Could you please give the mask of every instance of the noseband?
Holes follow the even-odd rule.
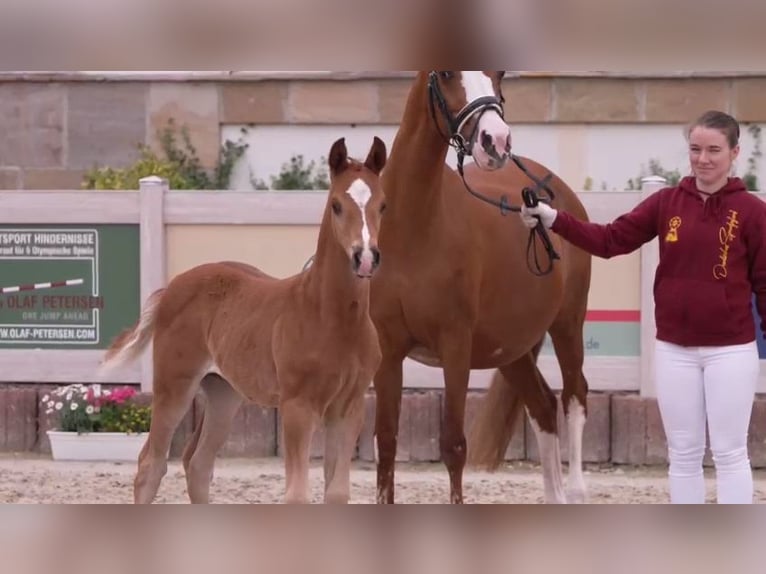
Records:
[[[482,201],[499,208],[503,217],[512,212],[519,213],[521,208],[510,205],[507,196],[503,195],[499,201],[488,197],[473,190],[464,179],[464,161],[466,156],[471,156],[480,118],[488,111],[494,110],[504,119],[503,100],[494,96],[484,96],[470,102],[454,117],[450,111],[438,81],[438,72],[432,70],[429,74],[429,106],[434,123],[441,134],[456,151],[458,160],[457,167],[464,184],[469,193]],[[538,225],[530,231],[527,249],[527,264],[530,272],[538,276],[545,276],[552,272],[555,260],[560,259],[543,224],[538,220]],[[535,185],[534,189],[526,186],[522,191],[522,197],[527,207],[534,207],[541,201],[549,203],[555,199],[555,195],[548,185],[553,175],[549,173],[542,181],[530,173],[519,157],[512,155],[513,161]],[[545,270],[541,268],[534,245],[538,236],[541,240],[549,258],[549,265]],[[449,135],[445,136],[436,118],[436,109],[437,105],[450,131]],[[469,121],[475,117],[477,121],[468,140],[461,133]],[[535,269],[532,268],[530,261],[530,250],[535,254]],[[539,191],[544,191],[550,199],[539,198]]]

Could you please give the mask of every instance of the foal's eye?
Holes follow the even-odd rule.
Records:
[[[382,215],[385,211],[387,206],[384,202],[380,207],[380,212]]]
[[[342,212],[342,207],[340,203],[336,200],[332,202],[332,209],[335,215],[340,215]]]
[[[440,77],[445,80],[451,80],[454,76],[454,72],[452,71],[441,71],[440,73]]]

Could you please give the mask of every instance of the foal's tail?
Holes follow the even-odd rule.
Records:
[[[104,372],[130,363],[137,359],[148,345],[153,335],[158,306],[165,291],[164,287],[156,291],[148,298],[142,311],[138,323],[131,328],[124,331],[118,336],[107,350],[99,371]]]
[[[496,470],[504,461],[506,451],[511,440],[524,405],[517,387],[506,380],[500,371],[496,369],[489,388],[481,403],[480,409],[476,416],[468,437],[467,462],[470,467],[492,471]]]

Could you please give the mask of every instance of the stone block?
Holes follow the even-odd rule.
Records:
[[[221,87],[222,109],[221,123],[226,124],[279,124],[285,122],[288,93],[288,83],[271,81],[264,82],[226,83]]]
[[[7,452],[28,452],[34,449],[38,440],[37,428],[38,406],[38,396],[37,391],[33,386],[23,387],[7,386],[0,389],[0,451]]]
[[[639,95],[636,83],[628,80],[600,79],[558,78],[554,82],[553,109],[553,120],[560,122],[613,123],[639,122]]]
[[[644,398],[643,401],[645,408],[646,429],[645,438],[646,444],[644,464],[651,465],[662,465],[667,464],[668,459],[667,450],[667,442],[658,405],[657,400],[653,398]]]
[[[755,468],[761,469],[766,468],[766,396],[757,396],[753,408],[749,430],[749,454],[751,461],[751,465]]]
[[[108,166],[118,168],[132,164],[139,157],[138,144],[147,144],[147,85],[140,83],[109,83],[99,84],[71,84],[68,89],[68,105],[67,116],[68,136],[67,140],[68,152],[68,169],[89,169],[95,166]]]
[[[21,169],[14,167],[8,168],[0,168],[0,190],[17,190],[21,188]]]
[[[605,463],[611,460],[611,406],[611,396],[607,393],[588,393],[588,416],[583,435],[583,460],[587,463]]]
[[[168,127],[168,121],[173,120],[178,144],[184,146],[180,131],[182,127],[187,128],[192,143],[204,168],[211,169],[215,167],[219,159],[221,146],[218,90],[214,84],[196,84],[162,83],[152,85],[149,90],[149,119],[150,131],[148,135],[150,144],[157,150],[161,149],[159,134]]]
[[[403,408],[409,409],[409,425],[410,441],[409,450],[411,462],[437,462],[441,460],[440,447],[441,414],[442,400],[442,393],[437,391],[407,393],[403,398]]]
[[[288,103],[287,120],[292,123],[313,124],[334,124],[377,123],[379,119],[377,85],[373,82],[364,81],[358,82],[301,81],[290,84]]]
[[[397,125],[402,121],[408,97],[414,81],[410,79],[390,79],[388,80],[381,80],[378,87],[379,93],[379,117],[381,123]]]
[[[64,134],[66,91],[60,84],[26,83],[1,83],[0,88],[0,166],[11,166],[31,168],[50,168],[63,167],[64,153]]]
[[[510,123],[543,123],[551,120],[552,97],[552,81],[548,79],[536,78],[510,78],[503,81],[503,92],[506,100],[505,109],[506,120]]]
[[[647,421],[646,404],[640,396],[632,394],[614,394],[611,399],[612,423],[611,436],[612,462],[618,464],[643,465],[646,461],[646,437]]]
[[[219,455],[223,457],[251,457],[255,458],[272,457],[277,453],[277,426],[278,422],[276,409],[270,408],[265,408],[249,403],[244,403],[234,418],[230,434]]]
[[[733,101],[733,112],[740,122],[766,122],[766,101],[763,96],[764,91],[766,91],[766,78],[743,78],[734,80],[733,87],[734,94]]]
[[[686,123],[690,122],[707,110],[714,109],[727,111],[729,99],[729,84],[728,80],[678,79],[669,80],[655,80],[647,82],[646,95],[645,118],[647,122],[668,123]]]

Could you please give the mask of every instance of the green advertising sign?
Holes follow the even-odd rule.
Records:
[[[49,349],[106,349],[116,335],[136,321],[140,310],[140,275],[139,228],[134,225],[72,226],[0,226],[0,349],[38,348]]]

